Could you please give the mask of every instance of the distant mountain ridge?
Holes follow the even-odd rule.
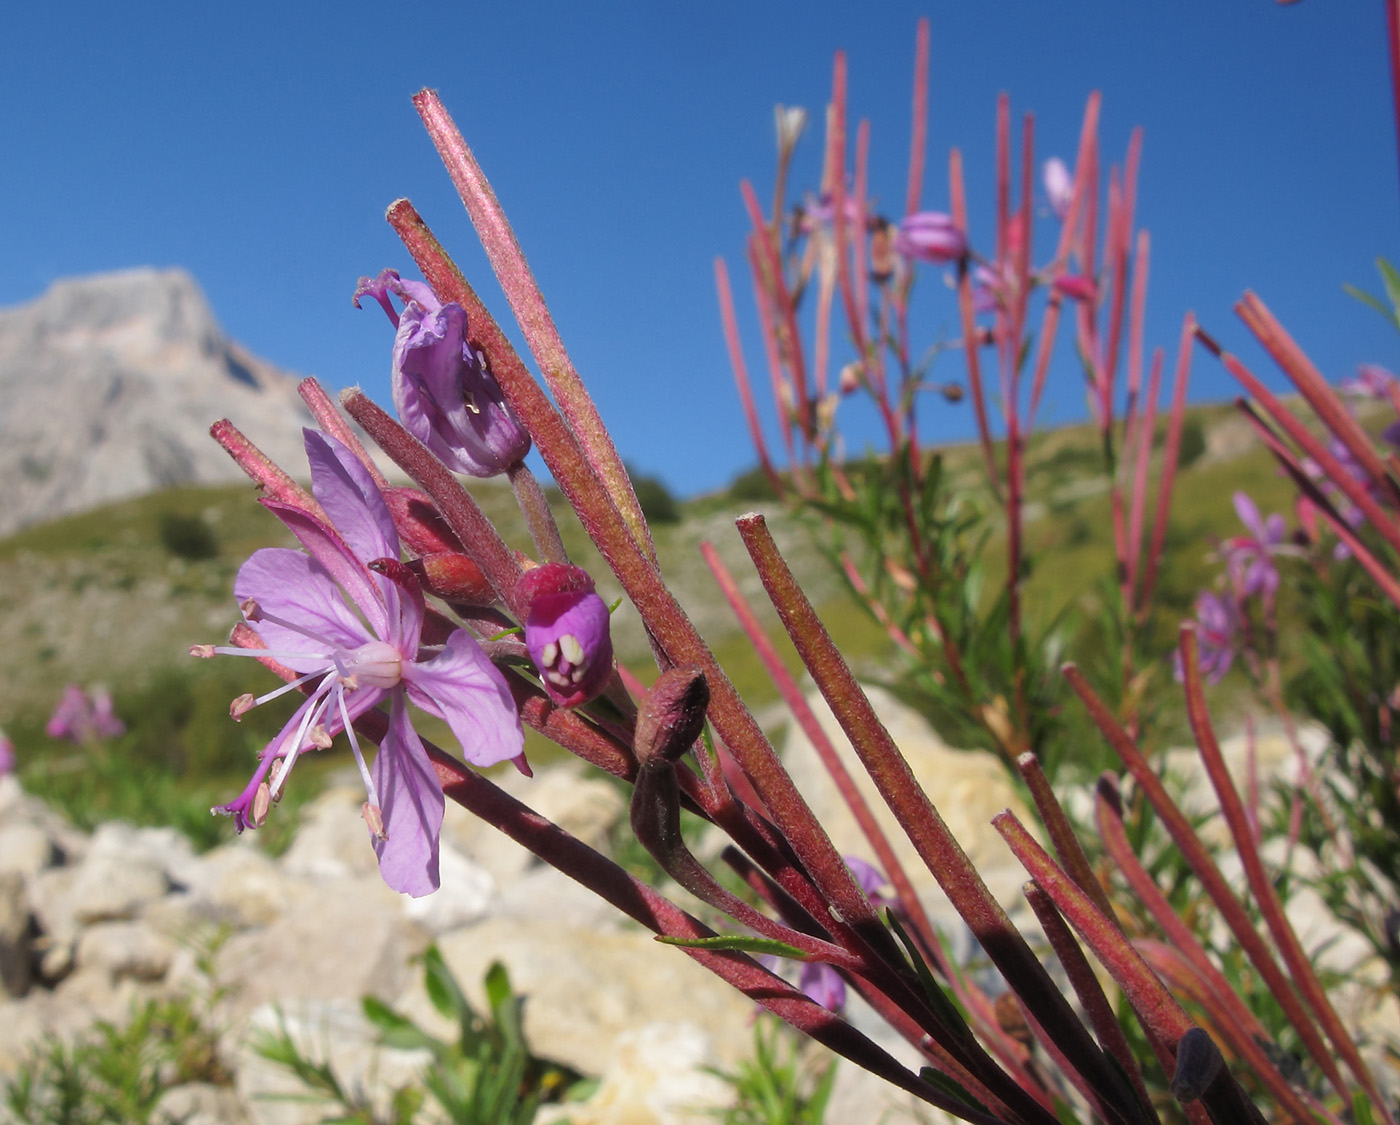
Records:
[[[37,300],[0,311],[0,535],[68,513],[182,484],[206,484],[243,479],[237,467],[207,435],[210,423],[229,416],[275,460],[295,467],[302,460],[300,428],[311,420],[295,390],[298,378],[255,356],[224,335],[197,282],[184,270],[142,268],[54,282]]]

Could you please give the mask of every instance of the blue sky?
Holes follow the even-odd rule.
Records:
[[[1340,291],[1344,281],[1376,290],[1375,256],[1397,257],[1400,202],[1381,3],[1185,0],[1169,5],[1021,0],[881,5],[859,14],[851,3],[381,4],[96,4],[82,0],[54,9],[6,4],[0,29],[0,305],[31,299],[56,277],[141,265],[183,265],[200,280],[227,332],[280,366],[387,397],[389,329],[380,312],[350,306],[357,276],[409,261],[381,216],[395,197],[409,196],[504,319],[508,318],[468,224],[408,99],[422,85],[438,88],[503,199],[573,355],[626,457],[685,494],[718,486],[753,462],[721,338],[711,271],[718,253],[738,272],[745,224],[737,183],[750,176],[764,198],[771,182],[774,102],[821,108],[828,94],[833,50],[848,51],[852,116],[873,122],[873,190],[897,208],[903,195],[914,28],[921,14],[932,18],[930,166],[924,204],[946,205],[946,149],[964,149],[976,232],[988,232],[995,96],[1006,89],[1016,112],[1036,112],[1039,155],[1072,154],[1086,94],[1103,91],[1103,150],[1120,159],[1134,124],[1146,131],[1137,217],[1154,237],[1147,342],[1172,347],[1185,309],[1254,362],[1230,306],[1246,287],[1257,289],[1331,377],[1366,359],[1400,368],[1396,334]],[[1082,417],[1081,379],[1065,347],[1048,395],[1054,418]],[[1216,365],[1198,354],[1193,398],[1225,398],[1235,386]],[[967,407],[934,410],[924,431],[951,441],[971,434]],[[952,306],[937,304],[915,330],[927,342],[952,325]],[[815,181],[817,138],[809,134],[798,171]],[[761,363],[754,323],[747,319],[751,364]]]

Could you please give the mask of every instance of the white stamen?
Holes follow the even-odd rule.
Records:
[[[381,842],[387,841],[387,834],[384,827],[381,809],[367,801],[362,807],[362,815],[374,837]]]
[[[568,675],[562,673],[554,670],[550,670],[546,672],[546,677],[549,681],[558,687],[567,689],[574,685]]]
[[[581,665],[586,662],[584,650],[577,638],[572,634],[564,634],[559,639],[559,649],[564,658],[572,665]]]
[[[349,717],[343,694],[338,699],[341,718],[358,768],[366,788],[368,800],[367,808],[372,807],[378,812],[382,806],[375,786],[359,745],[357,736]]]
[[[542,650],[542,659],[544,664],[547,668],[555,666],[558,660],[559,654],[559,648],[557,644],[551,641],[546,644]]]
[[[242,716],[248,711],[255,707],[257,702],[251,693],[246,693],[232,700],[230,707],[230,716],[236,721],[241,721]]]
[[[189,651],[189,656],[205,659],[211,658],[216,654],[216,650],[215,646],[206,644],[192,645]]]

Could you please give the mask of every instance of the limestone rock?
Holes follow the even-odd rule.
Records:
[[[717,1063],[728,1064],[747,1050],[753,1003],[677,949],[655,943],[650,932],[639,929],[605,932],[561,926],[521,926],[512,920],[493,917],[477,926],[444,937],[438,944],[443,956],[474,1006],[483,1011],[482,980],[492,961],[505,963],[515,992],[525,997],[525,1036],[535,1054],[565,1064],[585,1074],[602,1074],[611,1066],[618,1036],[651,1024],[686,1024],[708,1037]],[[398,1006],[427,1027],[440,1027],[442,1035],[450,1033],[426,1002],[420,979],[414,982]]]
[[[211,420],[233,416],[274,460],[295,465],[302,459],[299,429],[310,418],[295,392],[295,380],[224,337],[195,280],[181,270],[136,269],[55,282],[45,294],[28,304],[0,310],[0,421],[0,475],[7,483],[4,505],[0,507],[0,535],[32,522],[174,485],[239,480],[239,469],[206,435]]]
[[[204,1083],[191,1083],[168,1089],[161,1097],[152,1113],[152,1125],[245,1125],[248,1121],[235,1089]]]
[[[294,907],[268,925],[234,935],[219,953],[216,967],[220,979],[231,988],[231,1003],[236,1014],[244,1014],[267,1002],[287,1004],[299,999],[324,1000],[371,995],[390,1001],[404,988],[412,971],[409,959],[427,944],[420,930],[403,918],[399,898],[378,877],[321,883],[299,882],[294,893]]]
[[[989,821],[1000,810],[1010,807],[1034,831],[1033,822],[1001,762],[988,752],[948,748],[922,717],[880,689],[866,687],[872,705],[942,817],[995,896],[1008,909],[1019,906],[1026,873]],[[958,919],[905,834],[886,807],[824,701],[814,691],[807,700],[878,820],[930,913],[944,926]],[[840,852],[875,862],[868,843],[807,738],[794,726],[789,734],[783,754],[784,764]]]
[[[164,979],[169,971],[175,954],[175,948],[172,942],[143,922],[119,921],[101,923],[85,927],[77,943],[75,957],[77,965],[84,970],[95,969],[106,972],[115,981],[127,978],[141,982],[156,982]]]

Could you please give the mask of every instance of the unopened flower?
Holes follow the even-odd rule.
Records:
[[[919,212],[907,216],[900,222],[896,242],[896,250],[906,258],[937,263],[946,263],[963,259],[969,251],[966,238],[948,214],[940,212]]]
[[[525,572],[516,591],[529,606],[524,632],[526,647],[540,675],[545,692],[558,706],[573,707],[592,699],[604,689],[612,673],[613,658],[608,607],[595,590],[592,578],[582,569],[563,563],[549,563]]]
[[[807,113],[803,107],[778,104],[774,106],[775,126],[778,150],[780,160],[789,159],[806,125]]]
[[[466,311],[457,303],[442,304],[425,283],[402,280],[394,269],[385,269],[376,279],[361,278],[353,299],[358,308],[361,296],[369,295],[379,301],[397,327],[391,373],[392,396],[402,424],[455,471],[482,478],[498,475],[519,462],[531,448],[529,434],[510,411],[482,353],[468,342]],[[406,305],[401,313],[395,312],[389,293],[397,295]]]
[[[1063,221],[1067,216],[1073,192],[1073,177],[1064,161],[1058,157],[1052,157],[1044,163],[1042,174],[1045,192],[1052,212],[1057,220]]]
[[[1258,596],[1268,605],[1272,605],[1279,585],[1279,574],[1273,559],[1286,548],[1286,528],[1284,518],[1276,513],[1263,520],[1256,504],[1247,494],[1238,491],[1234,496],[1234,508],[1249,534],[1229,539],[1221,546],[1234,591],[1239,598]]]
[[[305,701],[264,751],[251,781],[237,800],[213,810],[234,817],[238,830],[261,823],[302,751],[329,746],[332,736],[345,730],[367,791],[366,818],[384,879],[395,890],[420,897],[438,887],[438,840],[445,803],[436,772],[407,715],[407,701],[447,722],[467,761],[481,767],[521,756],[524,745],[520,721],[504,678],[465,630],[454,630],[439,651],[419,650],[425,608],[420,588],[399,559],[400,544],[390,513],[374,481],[353,454],[333,438],[309,429],[305,434],[314,495],[334,527],[301,510],[270,501],[263,502],[298,538],[307,552],[281,548],[259,549],[239,570],[234,589],[249,625],[267,645],[266,649],[220,647],[198,653],[270,657],[300,676],[261,698],[235,700],[234,715],[303,685],[313,685]],[[367,767],[352,725],[353,720],[387,700],[390,725],[371,766]]]
[[[1097,298],[1097,287],[1095,281],[1090,277],[1082,275],[1061,274],[1054,279],[1053,287],[1062,294],[1075,300],[1091,303]]]

